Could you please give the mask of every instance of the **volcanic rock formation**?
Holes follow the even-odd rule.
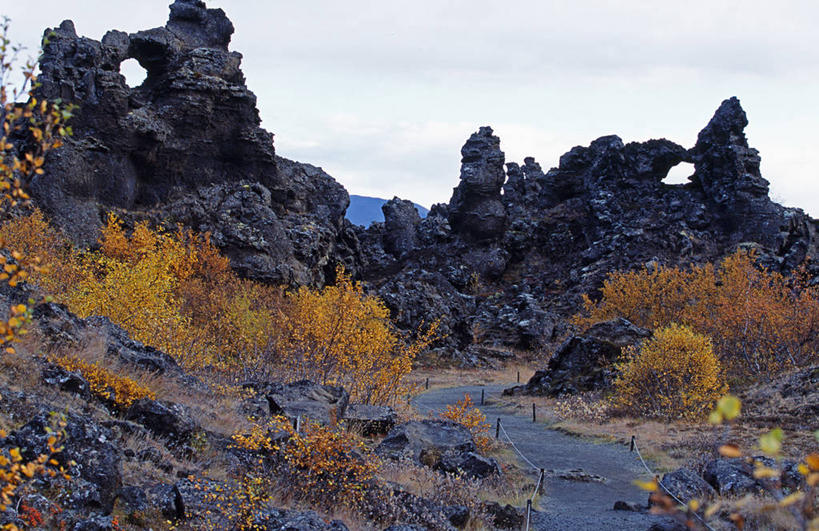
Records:
[[[207,9],[202,1],[178,0],[171,6],[167,26],[129,34],[110,30],[100,42],[77,35],[71,20],[46,31],[38,95],[79,105],[73,123],[74,135],[64,148],[53,153],[47,162],[48,175],[31,183],[32,194],[40,206],[81,244],[94,244],[105,211],[114,210],[213,232],[215,242],[224,249],[238,270],[249,277],[282,283],[323,284],[325,271],[334,269],[336,243],[343,240],[343,216],[350,199],[346,191],[321,169],[275,157],[273,135],[261,128],[254,94],[247,88],[240,67],[242,55],[227,49],[234,27],[221,9]],[[119,71],[122,61],[134,57],[148,72],[143,85],[131,89]]]
[[[508,164],[491,127],[482,127],[463,145],[460,181],[447,204],[435,205],[423,220],[409,202],[396,198],[384,205],[385,221],[366,228],[354,226],[343,218],[350,199],[344,188],[319,168],[276,157],[271,134],[260,128],[255,96],[247,89],[240,67],[241,55],[227,49],[234,28],[223,12],[193,0],[175,0],[167,26],[131,34],[109,31],[100,42],[78,36],[69,20],[49,32],[41,61],[40,96],[78,104],[73,137],[47,160],[47,173],[30,184],[33,198],[77,243],[94,244],[106,212],[113,210],[130,223],[140,218],[171,226],[178,223],[210,234],[241,275],[273,283],[320,286],[332,279],[336,264],[342,264],[385,301],[398,325],[408,330],[439,319],[443,335],[437,354],[469,365],[507,356],[510,348],[536,349],[565,335],[565,318],[577,310],[580,293],[594,293],[609,272],[658,262],[673,265],[715,260],[741,246],[756,248],[762,263],[783,271],[817,255],[817,223],[798,209],[784,208],[768,199],[768,184],[760,173],[760,157],[743,135],[748,120],[736,97],[724,101],[690,150],[664,139],[625,143],[618,136],[605,136],[563,154],[557,167],[544,172],[534,158]],[[143,85],[130,89],[118,69],[127,58],[136,58],[148,73]],[[695,171],[686,185],[663,183],[671,168],[682,162],[694,163]]]

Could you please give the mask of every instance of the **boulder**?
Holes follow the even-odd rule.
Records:
[[[482,502],[481,507],[482,511],[488,515],[492,523],[496,528],[503,529],[521,529],[525,520],[525,516],[524,511],[508,504],[502,505],[496,502]]]
[[[474,452],[465,452],[455,455],[444,455],[440,461],[439,468],[444,471],[455,474],[459,474],[472,479],[484,479],[493,476],[498,476],[502,473],[496,459],[482,456]]]
[[[701,477],[691,470],[686,468],[680,468],[672,472],[664,474],[661,481],[664,488],[685,503],[687,503],[693,499],[703,502],[714,497],[717,493],[712,486]]]
[[[753,465],[742,458],[719,458],[706,463],[703,473],[703,478],[721,495],[741,496],[750,493],[757,493],[762,491],[761,486],[753,476]]]
[[[282,415],[290,419],[295,419],[300,416],[302,420],[308,420],[324,424],[333,424],[344,417],[349,399],[349,395],[343,388],[317,384],[306,380],[285,384],[269,384],[264,391],[267,399],[271,415]]]
[[[89,399],[91,395],[90,386],[80,373],[68,371],[57,365],[49,364],[42,370],[42,379],[45,384],[57,386],[62,391],[76,394],[85,399]]]
[[[625,319],[618,318],[613,320],[595,324],[580,336],[573,336],[564,341],[549,361],[547,369],[537,371],[527,384],[505,390],[503,394],[528,394],[552,396],[558,396],[608,388],[613,381],[614,373],[613,364],[620,356],[624,347],[635,344],[650,336],[651,332],[636,326]]]
[[[186,443],[197,429],[197,425],[185,407],[179,404],[163,401],[153,400],[145,398],[136,401],[129,407],[124,416],[128,420],[141,424],[156,436],[168,439],[176,443]]]
[[[390,431],[396,423],[397,415],[393,409],[387,406],[380,406],[360,404],[350,404],[346,409],[343,418],[350,428],[361,432],[364,436],[383,435]]]
[[[107,514],[111,512],[117,494],[122,484],[121,460],[118,449],[114,444],[114,435],[110,430],[99,425],[92,418],[70,414],[65,416],[65,436],[62,442],[64,450],[54,456],[72,477],[71,494],[68,506],[75,510],[88,511],[100,511]],[[40,455],[49,453],[48,439],[52,434],[52,421],[49,415],[39,414],[2,441],[4,449],[19,447],[26,462]]]
[[[376,453],[383,457],[395,460],[407,459],[417,464],[441,469],[443,457],[456,456],[475,451],[476,447],[472,436],[468,429],[458,423],[442,420],[423,420],[403,423],[393,428],[386,437],[376,448]]]

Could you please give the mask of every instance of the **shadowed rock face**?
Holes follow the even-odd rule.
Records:
[[[75,133],[64,148],[53,152],[47,162],[47,174],[31,183],[32,195],[41,206],[81,244],[93,244],[97,239],[103,211],[113,209],[166,222],[186,224],[198,230],[211,231],[242,274],[269,281],[300,284],[323,284],[325,270],[333,270],[336,243],[344,227],[343,216],[350,199],[346,191],[321,169],[275,157],[273,135],[261,128],[254,94],[246,87],[239,53],[227,50],[234,27],[221,9],[207,9],[202,1],[178,0],[172,5],[166,26],[130,34],[111,30],[99,41],[77,36],[71,20],[46,33],[47,42],[42,55],[39,96],[78,104],[78,112],[72,123]],[[143,85],[131,89],[119,71],[120,63],[134,57],[148,72]]]
[[[456,233],[470,239],[485,240],[499,237],[505,229],[506,211],[501,199],[501,189],[506,178],[503,166],[505,157],[500,148],[500,139],[493,135],[492,127],[481,127],[479,131],[471,136],[462,149],[461,183],[454,189],[449,205],[449,221]]]

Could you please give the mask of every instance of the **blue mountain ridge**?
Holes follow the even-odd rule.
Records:
[[[356,195],[350,194],[350,204],[346,212],[346,218],[352,223],[356,225],[368,226],[373,222],[384,222],[384,217],[381,208],[388,200],[380,198]],[[420,214],[421,218],[425,218],[429,211],[428,209],[416,203],[413,203]]]

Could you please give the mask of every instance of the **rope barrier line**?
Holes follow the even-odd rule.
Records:
[[[663,484],[661,479],[649,468],[642,456],[636,441],[636,437],[632,435],[631,444],[631,448],[636,452],[639,459],[646,471],[657,480],[658,487],[660,487],[679,504],[684,507],[688,507],[688,504],[683,502],[676,496]],[[709,531],[715,531],[707,522],[694,511],[690,511]]]
[[[503,433],[509,443],[519,456],[531,467],[536,471],[540,472],[541,468],[533,464],[517,447],[510,437],[501,421],[500,425],[500,429]]]

